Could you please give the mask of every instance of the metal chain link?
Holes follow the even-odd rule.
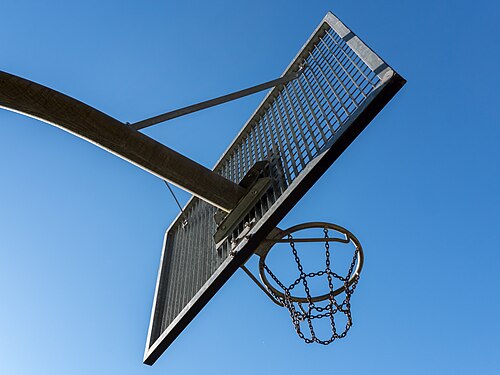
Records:
[[[355,250],[347,275],[343,277],[332,271],[331,266],[332,263],[328,232],[328,228],[323,228],[325,241],[325,269],[317,272],[305,273],[298,254],[292,234],[288,234],[289,243],[299,272],[299,276],[290,286],[286,287],[270,269],[266,264],[263,265],[265,270],[279,287],[283,290],[283,296],[277,295],[273,290],[267,289],[271,294],[280,304],[288,309],[293,324],[297,334],[302,339],[307,343],[318,343],[323,345],[327,345],[337,339],[345,337],[352,325],[352,320],[350,299],[357,285],[359,278],[357,274],[353,279],[351,285],[349,284],[358,256],[359,248]],[[329,291],[329,299],[325,306],[317,305],[312,299],[308,282],[308,278],[320,277],[326,274],[327,276]],[[323,340],[318,338],[313,326],[313,321],[321,318],[329,318],[332,333],[329,339]],[[307,303],[296,302],[292,300],[291,291],[302,282],[306,296]],[[340,305],[336,300],[334,294],[334,279],[340,280],[345,288],[344,299]],[[345,315],[347,321],[343,330],[339,333],[335,321],[335,315],[339,313]],[[301,324],[305,322],[310,332],[310,337],[306,337],[302,330]]]

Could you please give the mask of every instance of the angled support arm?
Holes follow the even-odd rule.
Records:
[[[207,168],[201,165],[107,115],[81,102],[66,95],[31,81],[0,71],[0,107],[33,117],[58,127],[94,144],[165,180],[226,211],[231,211],[245,194],[246,190],[240,186],[226,179]]]
[[[134,123],[129,125],[132,129],[138,130],[163,122],[208,108],[241,98],[277,86],[284,84],[299,77],[303,69],[301,68],[296,72],[291,73],[282,77],[248,88],[212,99],[162,114]]]

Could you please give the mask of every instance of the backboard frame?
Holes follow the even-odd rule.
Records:
[[[401,88],[407,82],[392,69],[335,16],[331,13],[328,13],[286,69],[282,76],[289,74],[298,69],[309,47],[314,44],[325,27],[331,28],[358,56],[377,76],[380,80],[377,86],[335,134],[331,140],[323,147],[323,151],[308,163],[271,207],[251,229],[247,235],[233,250],[232,255],[227,257],[212,275],[185,306],[177,316],[157,338],[153,339],[152,335],[155,325],[158,324],[157,309],[159,300],[164,297],[158,295],[165,270],[164,265],[170,230],[182,219],[181,214],[176,218],[165,234],[148,333],[144,357],[144,364],[152,365],[225,283],[249,258],[256,250],[260,244],[304,195],[329,168]],[[213,170],[217,170],[244,136],[252,122],[266,102],[276,94],[278,87],[269,92],[237,136],[216,164]],[[191,198],[184,209],[190,206],[195,198]]]

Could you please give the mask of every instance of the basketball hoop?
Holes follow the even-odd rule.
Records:
[[[288,309],[297,334],[307,343],[319,343],[327,346],[336,339],[345,337],[352,324],[351,307],[350,300],[358,282],[364,259],[362,248],[356,237],[347,230],[337,225],[323,222],[312,222],[294,226],[284,231],[279,230],[274,236],[265,240],[262,246],[256,253],[260,258],[259,265],[260,278],[264,286],[259,285],[275,303]],[[287,286],[272,272],[266,262],[270,250],[278,243],[289,243],[300,276]],[[296,245],[301,243],[323,243],[325,248],[325,268],[319,271],[306,273],[300,259]],[[354,245],[354,253],[346,274],[342,276],[333,271],[333,248],[337,244]],[[318,338],[314,329],[313,322],[323,318],[329,318],[332,335],[325,339]],[[329,292],[324,294],[312,296],[309,282],[314,278],[320,278],[326,276]],[[313,230],[321,231],[321,237],[300,237],[299,232],[307,230],[308,236]],[[334,318],[344,314],[345,325],[340,332]],[[293,294],[301,284],[306,295],[302,297]],[[302,324],[306,324],[311,336],[307,338],[303,331]]]

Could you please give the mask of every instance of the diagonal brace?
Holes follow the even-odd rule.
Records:
[[[285,84],[290,81],[299,77],[302,71],[301,67],[297,72],[291,73],[279,78],[229,94],[205,101],[159,115],[131,124],[130,127],[136,130],[138,130],[163,122],[182,116],[202,110],[244,97],[279,85]]]

